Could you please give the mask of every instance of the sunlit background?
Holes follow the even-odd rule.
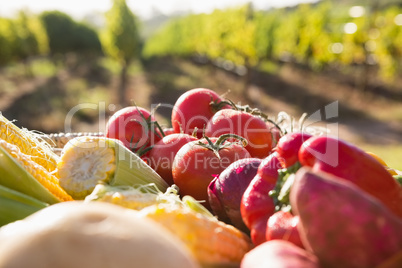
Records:
[[[280,7],[296,5],[301,2],[313,2],[318,0],[255,0],[251,1],[243,0],[208,0],[204,1],[190,0],[166,0],[162,1],[158,0],[139,1],[135,0],[127,0],[127,4],[136,14],[142,18],[149,18],[159,13],[170,15],[180,12],[210,12],[217,8],[225,8],[231,6],[237,6],[251,2],[257,9],[266,9],[274,7]],[[5,16],[10,16],[22,8],[27,8],[34,12],[40,12],[55,9],[65,12],[78,19],[82,18],[88,14],[107,11],[111,7],[112,2],[108,0],[94,0],[90,1],[74,0],[67,1],[65,0],[58,1],[48,0],[39,0],[35,1],[27,0],[17,0],[15,1],[3,1],[0,4],[0,15]]]
[[[135,104],[150,109],[160,103],[165,104],[155,112],[158,120],[169,127],[170,107],[184,91],[198,87],[211,88],[237,102],[259,108],[274,119],[282,110],[297,120],[305,113],[311,115],[331,104],[338,102],[338,112],[335,119],[322,118],[323,123],[336,127],[340,137],[375,151],[396,165],[401,165],[402,143],[402,0],[323,0],[319,1],[277,0],[266,1],[216,0],[201,1],[177,0],[164,1],[106,0],[91,1],[79,0],[62,1],[46,0],[15,0],[0,2],[0,110],[8,119],[17,119],[16,124],[47,133],[66,131],[103,131],[106,119],[120,107]]]

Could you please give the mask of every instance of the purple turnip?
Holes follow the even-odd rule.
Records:
[[[256,158],[245,158],[234,162],[210,182],[208,189],[208,196],[210,205],[213,212],[218,218],[218,219],[234,226],[243,231],[250,232],[242,220],[242,218],[240,211],[240,205],[242,196],[251,181],[256,175],[258,167],[263,160]]]

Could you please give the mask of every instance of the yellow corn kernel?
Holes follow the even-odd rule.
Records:
[[[57,177],[51,174],[42,166],[32,160],[32,156],[22,153],[18,147],[3,140],[0,140],[0,145],[8,154],[12,156],[14,160],[18,163],[43,186],[57,198],[61,201],[68,201],[72,200],[71,196],[66,193],[60,186]],[[19,183],[24,183],[23,181]]]
[[[164,226],[181,239],[200,263],[205,266],[212,265],[216,265],[239,264],[244,255],[251,249],[251,243],[249,237],[241,231],[230,225],[224,223],[215,219],[196,212],[186,207],[180,206],[173,206],[170,204],[156,204],[148,207],[140,211],[139,215],[153,219]]]
[[[22,153],[32,156],[32,160],[45,168],[48,172],[52,172],[56,169],[57,165],[58,156],[52,151],[50,145],[45,142],[38,139],[30,132],[24,129],[17,128],[17,126],[0,114],[0,138],[5,141],[12,144],[16,145],[20,149]]]
[[[70,142],[65,145],[63,149],[60,161],[58,162],[57,177],[59,178],[61,187],[76,199],[83,199],[93,191],[95,186],[100,182],[109,182],[110,178],[114,173],[116,168],[115,150],[107,146],[100,146],[97,139],[94,140],[89,137],[85,142],[77,143]]]

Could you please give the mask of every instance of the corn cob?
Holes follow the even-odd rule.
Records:
[[[47,204],[27,195],[21,193],[0,185],[0,226],[22,219],[48,206]]]
[[[83,199],[93,191],[96,185],[100,182],[106,183],[113,186],[136,186],[154,183],[159,190],[163,192],[168,188],[168,184],[151,168],[140,158],[135,154],[126,148],[122,143],[117,140],[103,137],[93,137],[83,136],[74,138],[67,143],[62,150],[61,157],[57,167],[57,177],[59,178],[61,187],[75,199]]]
[[[51,174],[42,166],[32,160],[32,156],[22,153],[17,146],[0,139],[0,184],[7,187],[28,195],[50,204],[56,203],[62,201],[73,200],[60,186],[57,178]]]
[[[20,129],[14,124],[8,120],[0,113],[0,138],[5,141],[18,146],[22,153],[32,156],[32,160],[38,164],[44,167],[48,172],[52,172],[56,169],[58,157],[51,149],[51,147],[46,141],[42,139],[37,135],[32,132],[25,129]]]
[[[139,213],[140,218],[144,216],[153,219],[164,226],[183,241],[195,257],[204,267],[217,266],[221,266],[233,264],[239,264],[244,255],[251,249],[251,245],[249,237],[234,227],[226,224],[216,219],[197,212],[185,206],[168,204],[157,204],[142,209]]]

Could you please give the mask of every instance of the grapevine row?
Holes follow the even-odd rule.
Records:
[[[251,5],[222,10],[216,10],[209,14],[194,14],[174,19],[146,42],[143,52],[144,57],[162,56],[171,55],[185,57],[195,55],[205,56],[212,60],[224,58],[238,65],[243,65],[247,68],[257,67],[263,60],[289,61],[307,65],[315,70],[319,70],[328,66],[372,65],[378,68],[379,74],[384,80],[395,77],[401,71],[402,47],[402,8],[395,5],[383,7],[363,6],[353,7],[342,5],[337,5],[329,1],[322,1],[317,4],[302,4],[292,8],[273,9],[268,11],[254,11]]]

